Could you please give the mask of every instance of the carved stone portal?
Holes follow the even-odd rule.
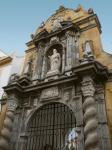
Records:
[[[42,91],[42,99],[51,98],[59,96],[58,95],[58,87],[53,87],[46,89]]]

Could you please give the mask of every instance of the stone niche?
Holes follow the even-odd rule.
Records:
[[[47,63],[47,65],[46,74],[47,72],[46,77],[49,76],[53,75],[62,73],[62,45],[61,44],[58,44],[51,46],[46,53]],[[58,54],[60,55],[60,62],[57,62],[61,64],[60,65],[59,70],[55,71],[54,69],[54,74],[52,70],[51,72],[51,75],[50,74],[51,65],[49,55],[51,57],[53,54],[53,50],[56,49]],[[49,74],[48,75],[48,73],[49,73]]]

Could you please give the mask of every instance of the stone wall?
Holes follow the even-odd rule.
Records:
[[[106,82],[105,89],[105,93],[106,107],[107,112],[108,124],[110,138],[111,146],[112,148],[112,82],[108,82],[107,84]]]

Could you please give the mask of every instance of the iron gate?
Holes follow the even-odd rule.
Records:
[[[70,147],[72,146],[73,148],[73,144],[70,146],[69,145],[70,142],[74,140],[69,141],[70,132],[74,129],[76,124],[75,119],[75,117],[72,111],[73,110],[70,110],[68,106],[67,106],[63,104],[57,103],[55,104],[51,104],[44,107],[39,111],[37,113],[33,119],[30,125],[29,130],[29,136],[27,144],[27,150],[64,150],[68,148],[66,147]],[[74,149],[74,150],[77,149],[77,145],[76,145]]]

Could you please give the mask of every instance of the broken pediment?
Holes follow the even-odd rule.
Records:
[[[33,40],[34,43],[38,40],[43,38],[47,36],[48,34],[47,30],[44,28],[40,31],[41,32],[37,34]]]

